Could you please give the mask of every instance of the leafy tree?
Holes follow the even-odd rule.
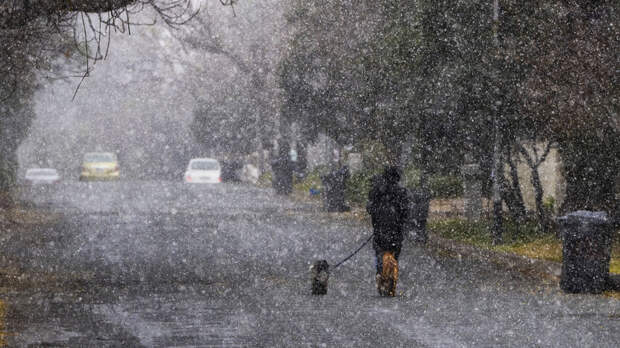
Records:
[[[584,209],[614,211],[618,209],[614,194],[614,181],[620,171],[620,131],[618,127],[618,97],[617,65],[620,48],[620,37],[617,26],[620,7],[616,1],[558,1],[551,5],[549,20],[539,23],[538,49],[533,48],[529,58],[534,68],[527,85],[528,108],[535,117],[535,121],[547,136],[557,141],[564,166],[564,176],[567,182],[563,211]]]
[[[609,209],[614,204],[613,183],[618,171],[617,61],[618,43],[618,4],[612,1],[531,1],[502,0],[497,2],[497,22],[493,21],[493,7],[490,1],[434,1],[426,0],[403,2],[384,0],[372,4],[322,1],[296,2],[288,11],[291,30],[290,43],[280,67],[280,79],[285,99],[284,114],[302,125],[311,138],[321,131],[341,143],[375,140],[386,146],[391,162],[399,156],[399,146],[412,134],[419,165],[429,171],[438,170],[441,162],[458,163],[465,152],[473,153],[488,174],[494,161],[498,190],[503,188],[505,200],[516,213],[524,209],[514,177],[511,186],[504,182],[503,163],[513,164],[519,156],[523,142],[542,142],[559,145],[568,181],[566,208]],[[531,160],[532,177],[536,179],[541,158]],[[536,184],[538,198],[543,196],[542,187]],[[538,204],[538,219],[543,221],[542,210]],[[445,153],[453,156],[446,162]]]
[[[427,47],[425,55],[433,68],[453,64],[463,67],[457,71],[460,89],[459,115],[465,117],[460,138],[466,140],[464,148],[470,147],[479,154],[483,164],[488,162],[491,142],[485,129],[492,129],[488,117],[494,115],[499,116],[503,152],[514,157],[523,151],[515,151],[523,141],[557,143],[564,163],[567,183],[567,197],[564,209],[614,209],[613,180],[618,175],[617,78],[618,27],[614,25],[618,18],[618,3],[610,1],[535,1],[526,3],[507,0],[499,2],[498,53],[495,57],[488,38],[489,23],[483,19],[489,15],[487,2],[472,1],[440,2],[420,2],[422,30],[426,34],[421,42]],[[537,164],[531,163],[533,178],[537,177]],[[542,188],[537,188],[537,196],[542,198]],[[496,101],[497,105],[490,104],[489,100]],[[541,220],[540,206],[537,210]]]
[[[18,165],[16,152],[19,145],[27,135],[29,127],[34,117],[32,101],[32,96],[38,85],[39,81],[36,74],[38,69],[52,69],[50,60],[68,47],[63,42],[64,37],[60,33],[49,32],[45,35],[39,32],[40,21],[33,22],[25,23],[21,30],[0,30],[0,192],[5,193],[11,191],[16,179],[16,173]],[[46,49],[47,55],[38,54]]]
[[[288,44],[279,68],[279,84],[283,91],[282,116],[291,122],[299,123],[303,135],[307,140],[314,141],[319,133],[325,134],[342,146],[377,134],[370,123],[370,110],[365,107],[373,103],[367,100],[374,97],[366,86],[363,57],[369,53],[368,44],[372,37],[373,20],[375,16],[372,2],[304,1],[295,1],[287,11],[287,21],[291,32]]]
[[[195,110],[191,128],[196,139],[206,149],[212,150],[216,155],[233,157],[250,153],[255,149],[256,129],[252,102],[242,90],[230,88],[218,90],[218,94],[211,94],[207,99],[199,103]]]
[[[221,15],[222,9],[214,6],[208,6],[187,25],[179,36],[180,41],[188,53],[188,59],[183,60],[183,65],[190,68],[196,78],[190,80],[191,90],[198,103],[194,116],[194,127],[196,138],[207,149],[220,149],[218,155],[237,157],[249,154],[255,151],[259,154],[258,164],[260,171],[264,169],[263,149],[270,146],[278,131],[278,97],[274,71],[279,52],[280,0],[271,0],[257,3],[247,2],[235,2],[235,14]],[[217,61],[216,65],[208,63]]]

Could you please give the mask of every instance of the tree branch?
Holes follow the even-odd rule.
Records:
[[[19,29],[26,23],[41,18],[46,18],[54,20],[71,14],[76,12],[93,13],[110,13],[111,18],[116,18],[125,11],[128,6],[135,5],[141,8],[145,6],[151,6],[162,18],[166,23],[173,26],[182,24],[193,17],[189,8],[190,3],[189,0],[4,0],[0,5],[0,29]]]

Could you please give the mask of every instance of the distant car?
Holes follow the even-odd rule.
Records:
[[[81,181],[90,180],[118,180],[120,177],[120,168],[116,154],[108,152],[93,152],[84,154],[81,170],[80,179]]]
[[[60,182],[60,176],[56,169],[50,168],[31,168],[26,171],[24,178],[25,183],[30,186],[39,185],[54,184]]]
[[[221,167],[219,163],[216,159],[208,158],[197,158],[190,160],[190,161],[184,176],[185,183],[222,183],[221,172]]]

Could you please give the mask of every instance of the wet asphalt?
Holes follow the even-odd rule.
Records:
[[[321,212],[317,203],[301,203],[273,194],[272,190],[240,185],[189,185],[181,183],[146,181],[63,183],[52,192],[26,194],[34,204],[61,216],[54,224],[3,232],[0,236],[0,269],[14,277],[3,276],[0,285],[0,344],[9,347],[376,347],[620,347],[620,301],[602,296],[562,294],[555,284],[541,282],[485,262],[449,255],[433,254],[421,247],[406,242],[401,257],[397,298],[382,298],[375,293],[373,251],[368,247],[331,274],[327,296],[310,296],[309,266],[314,260],[326,258],[332,265],[358,247],[371,233],[367,225],[356,219]]]

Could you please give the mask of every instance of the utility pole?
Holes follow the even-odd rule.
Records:
[[[257,168],[260,176],[265,170],[264,161],[264,152],[262,144],[261,123],[261,110],[255,113],[255,128],[256,136],[255,136],[257,156]]]
[[[500,58],[499,53],[500,48],[498,36],[499,22],[499,0],[493,0],[493,40],[495,51],[493,62],[493,92],[496,99],[492,108],[493,114],[494,141],[493,152],[492,187],[493,193],[493,225],[492,229],[493,239],[493,244],[497,245],[502,243],[503,226],[502,219],[503,212],[502,201],[500,193],[500,178],[503,173],[501,153],[501,132],[499,122],[499,110],[501,103],[498,99],[500,91],[498,86],[499,80],[499,68],[497,63]]]
[[[256,150],[257,154],[257,168],[260,177],[265,171],[265,164],[263,144],[263,137],[261,123],[262,123],[261,116],[265,114],[267,111],[260,96],[255,98],[257,107],[255,111],[254,127],[255,133]],[[262,90],[263,84],[261,79],[256,72],[252,72],[252,81],[253,87],[258,90]]]

